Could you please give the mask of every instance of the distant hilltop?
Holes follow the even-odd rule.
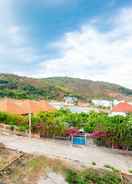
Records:
[[[94,98],[112,99],[127,100],[131,100],[132,98],[132,90],[115,84],[105,82],[88,80],[81,79],[77,78],[61,77],[55,77],[49,78],[39,79],[24,77],[19,76],[10,74],[0,74],[0,96],[1,98],[6,96],[7,97],[21,99],[40,99],[59,100],[63,100],[65,96],[72,96],[76,97],[81,100],[87,101]]]

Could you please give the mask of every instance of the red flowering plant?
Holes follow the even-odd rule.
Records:
[[[76,136],[80,133],[79,130],[80,129],[74,128],[70,128],[66,130],[66,133],[65,131],[66,136],[71,136],[69,137]]]
[[[109,137],[110,135],[110,133],[109,132],[101,131],[95,131],[92,133],[88,135],[93,138],[98,138]]]
[[[36,127],[34,128],[40,129],[44,127],[44,124],[43,123],[39,123],[33,126]]]
[[[40,123],[32,125],[32,131],[35,133],[39,133],[43,130],[44,126],[44,124],[43,123]]]

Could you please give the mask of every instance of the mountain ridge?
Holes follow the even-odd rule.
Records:
[[[97,98],[114,99],[112,98],[121,99],[126,99],[131,98],[132,100],[132,89],[129,89],[120,85],[107,82],[99,81],[95,81],[84,79],[75,78],[67,77],[57,77],[39,78],[41,79],[23,76],[19,76],[14,74],[9,74],[1,73],[0,76],[0,97],[4,97],[6,96],[12,98],[28,98],[35,99],[42,98],[52,100],[50,99],[57,100],[62,100],[65,96],[69,95],[70,96],[77,96],[79,99],[84,100],[88,100],[92,98]]]

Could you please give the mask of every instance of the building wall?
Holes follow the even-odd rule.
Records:
[[[112,107],[113,102],[108,100],[92,100],[92,103],[96,106],[110,107]]]

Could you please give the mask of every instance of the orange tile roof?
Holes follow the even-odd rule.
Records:
[[[20,100],[6,99],[2,99],[4,100],[0,100],[0,111],[5,112],[17,114],[22,114],[20,115],[32,113],[35,114],[33,113],[46,112],[50,112],[55,111],[55,107],[54,109],[48,102],[44,101],[27,100]]]
[[[40,100],[42,101],[38,101],[39,105],[41,108],[42,109],[46,109],[44,110],[50,112],[55,111],[55,108],[46,101],[44,100]]]
[[[55,110],[56,109],[52,107],[49,103],[45,101],[41,101],[27,100],[23,100],[22,105],[25,109],[27,113],[28,112],[31,113],[46,112],[51,112]]]
[[[25,114],[24,108],[22,108],[22,107],[17,105],[14,100],[10,99],[3,99],[5,100],[0,100],[0,111],[3,112],[12,113],[21,115],[19,114]]]
[[[132,105],[131,105],[126,102],[122,102],[113,107],[112,112],[123,112],[127,113],[132,112]]]

